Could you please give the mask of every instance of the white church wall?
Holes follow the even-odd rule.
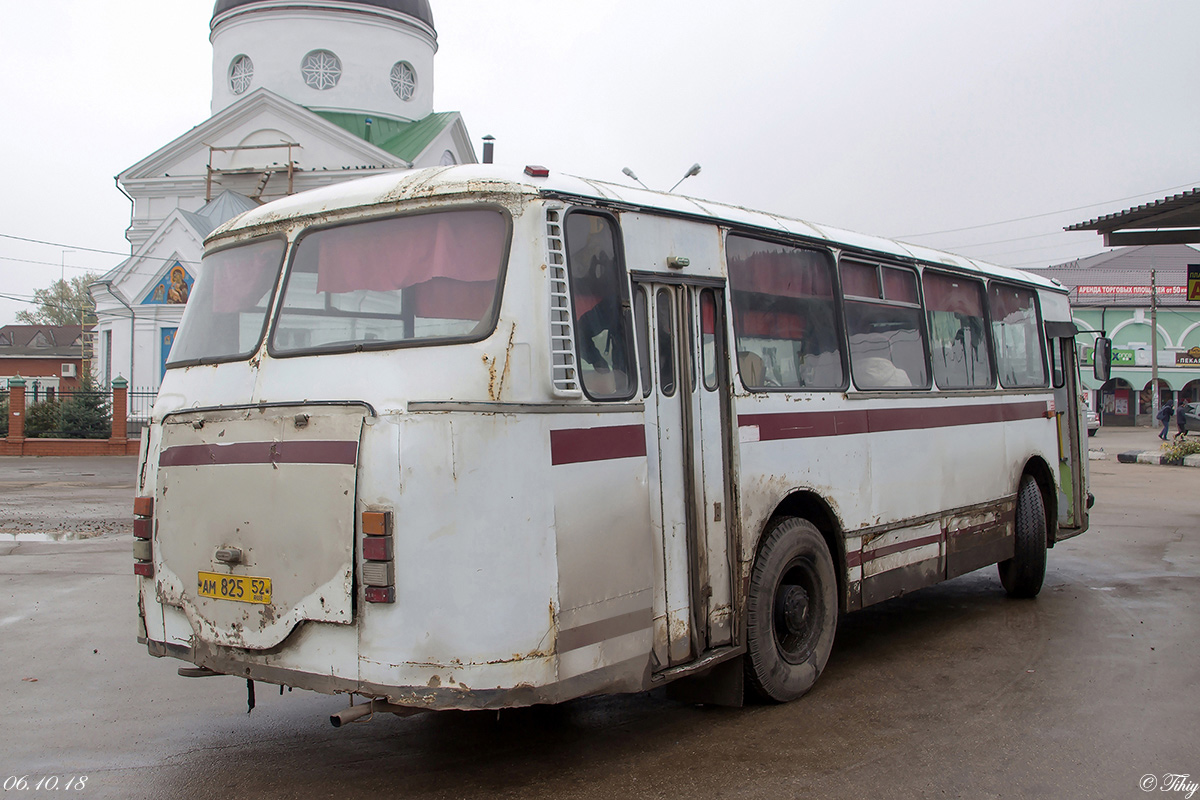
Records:
[[[214,48],[212,113],[217,114],[250,91],[264,86],[296,103],[309,108],[391,116],[398,119],[417,120],[431,113],[433,106],[433,62],[437,44],[429,28],[402,15],[371,11],[350,12],[291,8],[262,10],[230,16],[218,24],[210,37]],[[305,56],[316,49],[332,52],[342,63],[337,84],[322,91],[306,83],[302,71]],[[392,88],[391,70],[400,61],[409,62],[416,74],[415,92],[410,100],[402,100]],[[234,61],[243,54],[253,62],[253,74],[245,91],[238,95],[231,87],[230,74]]]

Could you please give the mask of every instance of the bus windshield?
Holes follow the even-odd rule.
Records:
[[[282,263],[285,247],[284,239],[275,238],[227,248],[205,256],[196,286],[188,302],[179,333],[169,356],[167,367],[242,359],[251,356],[261,340],[271,297]]]
[[[498,290],[507,252],[508,224],[503,212],[495,209],[469,209],[387,218],[318,230],[301,238],[296,247],[270,346],[272,354],[385,348],[415,342],[480,339],[489,334],[495,323]]]

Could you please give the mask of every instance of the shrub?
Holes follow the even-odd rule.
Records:
[[[72,393],[61,405],[61,435],[68,438],[99,439],[108,439],[111,433],[110,411],[107,394],[89,387]]]
[[[61,409],[61,403],[57,400],[48,400],[36,403],[27,407],[24,431],[27,438],[45,438],[55,436],[60,429]]]
[[[1193,440],[1185,438],[1181,438],[1164,444],[1161,446],[1164,456],[1164,461],[1170,464],[1181,465],[1185,457],[1189,455],[1200,454],[1200,440]]]
[[[0,438],[8,437],[9,403],[8,395],[6,394],[0,396]]]

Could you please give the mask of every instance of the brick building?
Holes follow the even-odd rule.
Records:
[[[19,376],[26,380],[26,392],[32,400],[47,393],[80,388],[82,376],[82,327],[78,325],[59,326],[47,325],[7,325],[0,328],[0,387],[7,387],[9,379]]]

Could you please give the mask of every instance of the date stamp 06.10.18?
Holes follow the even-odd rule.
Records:
[[[56,791],[73,790],[80,791],[85,789],[88,779],[88,775],[76,775],[16,776],[7,776],[2,785],[3,789],[6,793],[12,791]]]

